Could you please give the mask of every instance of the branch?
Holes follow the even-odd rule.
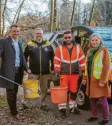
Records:
[[[18,21],[21,10],[21,9],[23,5],[25,0],[23,0],[18,8],[14,18],[12,22],[13,25],[15,22],[17,23],[17,21]],[[16,19],[16,17],[17,17],[17,18]],[[15,20],[16,20],[16,21],[15,21]]]

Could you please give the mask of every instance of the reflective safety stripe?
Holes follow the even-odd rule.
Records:
[[[28,42],[29,47],[30,46],[33,46],[37,47],[37,43],[33,41],[32,41]],[[42,46],[42,47],[46,47],[52,44],[51,43],[50,41],[46,41],[47,42],[43,45]],[[44,41],[46,40],[42,40]]]
[[[62,46],[60,44],[59,48],[60,48],[61,59],[63,60],[62,51]]]
[[[102,67],[102,64],[96,64],[95,62],[94,66],[97,66]]]
[[[54,67],[59,67],[60,69],[60,65],[56,64],[54,64]]]
[[[80,61],[84,58],[86,57],[84,55],[80,57],[79,60]]]
[[[77,107],[77,105],[76,101],[69,101],[69,107],[70,109],[76,107]],[[60,103],[59,102],[58,107],[60,111],[61,109],[66,108],[66,103]]]
[[[60,60],[64,63],[66,63],[70,64],[70,61],[66,60]]]
[[[78,61],[78,59],[74,60],[71,60],[71,63],[74,63]]]
[[[77,59],[79,59],[79,54],[80,50],[79,45],[76,46],[77,50]]]
[[[64,60],[60,60],[64,63],[66,63],[70,64],[70,61]],[[78,61],[78,59],[74,60],[71,60],[71,63],[74,63]]]
[[[28,43],[29,46],[37,47],[37,44],[35,42],[31,41],[29,42]]]
[[[102,73],[99,71],[94,71],[94,74],[100,75]]]
[[[73,60],[71,60],[71,62],[68,60],[64,60],[62,53],[62,46],[60,44],[59,49],[60,47],[61,60],[63,63],[70,63],[68,64],[73,63],[74,63],[78,61],[79,53],[79,46],[77,44],[76,48],[77,46],[77,59]]]
[[[55,56],[54,59],[57,59],[55,60],[61,61],[61,59]]]
[[[46,47],[51,45],[49,44],[45,44],[47,45],[43,45],[42,47]]]
[[[86,63],[82,64],[80,64],[80,67],[82,67],[86,65]]]

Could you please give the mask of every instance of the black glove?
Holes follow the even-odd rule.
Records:
[[[59,77],[60,73],[59,71],[55,71],[55,77],[54,84],[55,86],[59,86],[59,81],[60,81]]]

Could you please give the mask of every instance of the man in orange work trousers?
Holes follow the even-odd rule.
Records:
[[[64,34],[64,40],[63,45],[59,45],[56,50],[55,52],[54,63],[54,68],[56,73],[60,74],[60,86],[67,86],[69,85],[70,96],[69,101],[69,107],[71,112],[72,110],[75,114],[79,114],[81,112],[76,108],[77,106],[77,104],[75,100],[76,98],[76,94],[78,86],[77,82],[79,78],[79,70],[82,71],[86,70],[85,69],[85,58],[84,53],[81,46],[78,44],[72,41],[72,33],[70,31],[66,31]],[[66,103],[59,103],[58,105],[60,113],[61,111],[61,116],[66,116]]]

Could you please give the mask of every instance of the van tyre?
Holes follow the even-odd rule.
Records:
[[[86,88],[84,84],[79,91],[78,89],[76,100],[77,102],[77,106],[79,109],[88,110],[90,109],[90,101],[86,94],[85,93]]]

